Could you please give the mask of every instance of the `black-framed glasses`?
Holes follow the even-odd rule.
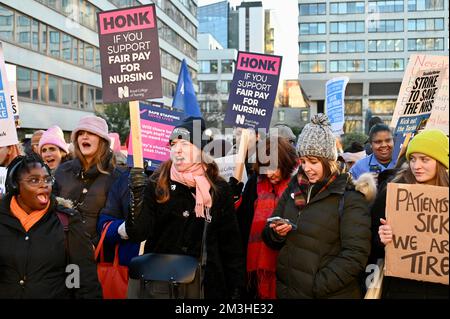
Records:
[[[41,185],[41,183],[45,183],[43,184],[50,186],[54,184],[55,180],[53,176],[47,176],[43,178],[33,177],[26,179],[21,180],[25,182],[29,185],[33,187],[37,187]]]

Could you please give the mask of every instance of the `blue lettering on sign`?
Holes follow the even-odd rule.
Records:
[[[0,119],[4,119],[8,118],[7,107],[5,96],[3,92],[0,92]]]
[[[3,84],[1,70],[0,72],[0,90],[4,91],[3,90]]]

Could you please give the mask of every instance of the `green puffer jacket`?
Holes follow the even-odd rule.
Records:
[[[356,184],[356,189],[348,174],[341,174],[324,190],[317,194],[318,190],[311,189],[311,198],[302,211],[299,211],[294,202],[294,193],[298,192],[299,188],[296,175],[291,181],[279,202],[272,216],[281,216],[297,223],[298,229],[290,231],[286,237],[279,237],[268,225],[263,232],[263,239],[267,245],[280,251],[277,263],[277,298],[362,298],[357,277],[364,271],[370,251],[371,241],[371,222],[368,199],[374,198],[376,191],[375,183],[371,175],[364,174]],[[340,203],[343,208],[339,211]],[[303,174],[300,168],[299,174]],[[314,187],[320,188],[318,184]],[[361,192],[366,193],[366,197]]]

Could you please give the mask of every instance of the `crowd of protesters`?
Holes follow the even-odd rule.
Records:
[[[111,138],[106,121],[96,116],[83,117],[71,133],[70,143],[66,143],[63,131],[57,125],[36,132],[31,139],[31,148],[25,154],[19,145],[0,146],[0,167],[7,167],[6,193],[0,196],[0,298],[102,298],[102,291],[97,272],[94,250],[104,229],[108,225],[104,241],[105,259],[112,261],[117,244],[120,265],[127,266],[138,255],[141,242],[145,241],[143,253],[176,254],[206,259],[202,283],[205,298],[265,299],[286,298],[363,298],[366,266],[384,256],[384,247],[391,244],[395,231],[386,220],[386,187],[389,182],[449,187],[449,138],[439,130],[424,130],[413,137],[398,158],[394,158],[394,137],[390,128],[379,121],[373,121],[365,145],[354,142],[344,150],[333,134],[326,115],[318,114],[305,126],[297,139],[289,127],[279,124],[265,136],[254,134],[250,136],[257,148],[248,151],[245,166],[249,178],[245,185],[232,177],[229,182],[220,176],[218,167],[213,158],[239,151],[238,145],[227,145],[225,152],[217,152],[215,147],[205,147],[209,140],[194,141],[196,127],[203,136],[206,128],[203,118],[187,118],[174,129],[170,137],[170,158],[155,171],[126,167],[124,157]],[[448,286],[439,284],[385,276],[382,298],[448,298]],[[78,264],[81,280],[77,288],[67,286],[67,265]],[[259,156],[258,146],[269,156]],[[214,141],[222,149],[225,143]]]

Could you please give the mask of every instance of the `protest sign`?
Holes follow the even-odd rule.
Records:
[[[230,177],[234,176],[234,173],[237,161],[237,155],[235,154],[219,158],[216,158],[215,161],[218,166],[219,170],[219,175],[224,178],[227,182],[229,181]],[[244,186],[246,183],[248,178],[247,175],[246,170],[243,170],[242,177],[240,181],[244,183]]]
[[[11,64],[5,63],[7,78],[8,80],[10,93],[11,101],[11,106],[13,111],[16,127],[20,127],[19,116],[19,110],[17,90],[16,77],[16,66]]]
[[[387,222],[392,228],[394,240],[386,246],[385,267],[385,275],[430,282],[449,284],[449,210],[449,188],[435,186],[415,184],[401,184],[389,183],[387,190],[386,213]]]
[[[257,129],[258,128],[269,128],[280,75],[282,58],[281,56],[266,55],[254,53],[243,52],[239,52],[238,55],[236,67],[231,85],[227,111],[224,122],[232,126]]]
[[[0,146],[4,146],[13,145],[18,143],[18,138],[14,118],[14,114],[11,105],[11,101],[9,89],[9,84],[6,75],[6,71],[2,45],[0,41]]]
[[[102,12],[97,13],[98,17],[99,41],[103,90],[103,102],[109,103],[150,99],[162,97],[161,70],[155,4],[136,7]]]
[[[145,103],[139,102],[140,127],[142,142],[142,153],[143,159],[148,165],[148,170],[154,170],[159,167],[160,164],[170,158],[169,139],[170,135],[175,127],[180,123],[183,116],[183,113],[162,108],[162,104],[154,102],[152,103],[147,102]],[[133,140],[131,135],[128,147],[128,165],[133,167],[133,153],[132,149]]]
[[[338,77],[327,81],[326,86],[326,113],[329,119],[331,126],[332,131],[334,135],[339,136],[345,132],[343,132],[344,120],[344,111],[345,103],[344,105],[345,92],[346,86],[349,80],[349,77]]]
[[[7,170],[5,167],[0,167],[0,197],[6,193],[5,189],[5,185]]]
[[[446,66],[444,57],[412,54],[410,58],[402,83],[393,116],[390,124],[391,128],[395,128],[395,133],[414,133],[417,129],[424,128],[431,112],[435,110],[436,105],[441,105],[442,101],[436,99],[441,93],[444,78],[448,78],[448,56]]]

